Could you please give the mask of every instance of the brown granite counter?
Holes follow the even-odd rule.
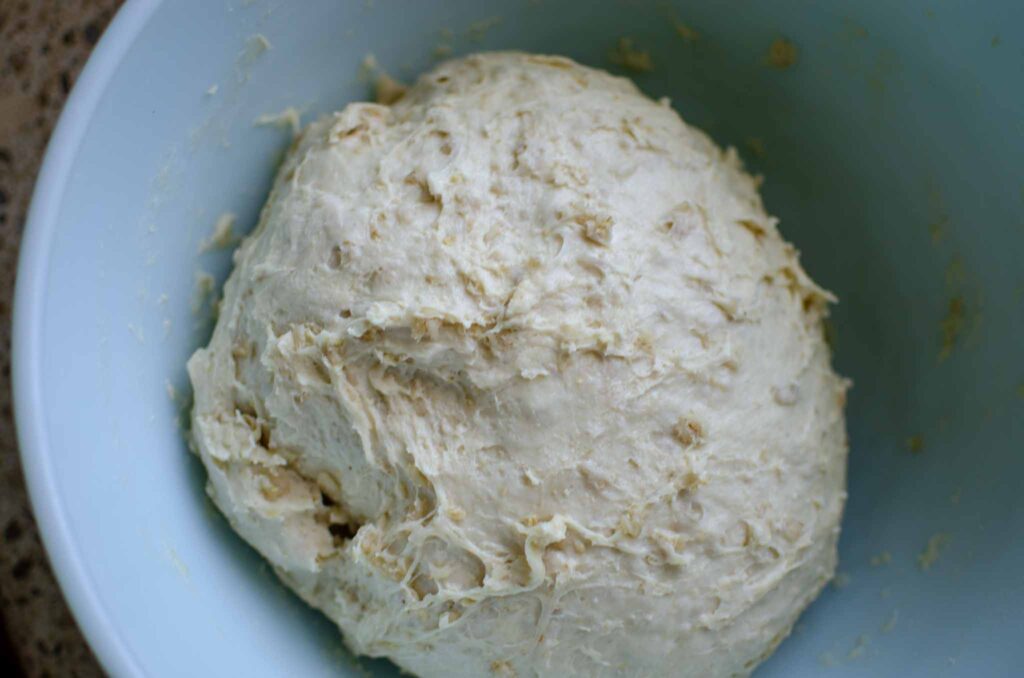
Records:
[[[80,69],[121,0],[0,0],[0,534],[0,674],[33,676],[99,676],[103,674],[72,620],[48,565],[29,508],[17,452],[10,393],[10,311],[19,242],[32,189],[46,143],[66,97]]]

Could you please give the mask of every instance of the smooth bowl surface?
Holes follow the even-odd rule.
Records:
[[[856,382],[849,398],[850,478],[839,575],[758,676],[1011,676],[1024,662],[1024,499],[1017,480],[1024,474],[1024,164],[1024,4],[863,1],[851,6],[806,0],[713,2],[500,0],[402,1],[134,0],[119,13],[76,87],[49,150],[30,214],[18,278],[15,326],[15,394],[24,465],[45,543],[76,616],[105,667],[114,675],[357,675],[357,664],[380,675],[397,675],[387,662],[351,659],[332,626],[281,586],[256,553],[235,536],[204,496],[205,474],[185,446],[186,358],[209,337],[211,305],[196,277],[209,271],[220,284],[231,267],[228,250],[199,252],[221,213],[234,212],[242,231],[253,226],[290,131],[253,122],[294,105],[307,119],[369,95],[359,67],[369,52],[395,77],[410,79],[444,54],[506,48],[566,54],[590,65],[611,68],[622,37],[649,54],[654,70],[630,74],[652,96],[668,95],[687,121],[707,130],[720,144],[737,146],[751,167],[767,176],[764,198],[814,278],[841,298],[833,313],[837,369]],[[786,49],[768,49],[780,37],[796,45],[795,63]]]

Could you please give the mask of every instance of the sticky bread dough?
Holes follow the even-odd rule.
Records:
[[[845,484],[844,382],[832,371],[821,323],[830,297],[806,276],[733,150],[722,151],[667,106],[644,97],[630,82],[558,57],[493,52],[448,62],[428,74],[391,106],[357,102],[306,127],[284,162],[255,232],[238,248],[212,341],[188,362],[195,393],[193,443],[209,472],[209,494],[237,531],[267,558],[287,585],[337,623],[354,652],[387,657],[419,676],[743,676],[773,651],[834,571]]]

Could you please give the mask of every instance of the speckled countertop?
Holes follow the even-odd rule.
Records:
[[[17,254],[28,203],[47,140],[68,93],[81,68],[121,0],[0,0],[0,334],[0,532],[0,608],[3,623],[0,627],[0,673],[18,676],[18,666],[26,676],[99,676],[103,674],[72,620],[48,565],[30,511],[19,461],[12,417],[10,386],[10,315]]]

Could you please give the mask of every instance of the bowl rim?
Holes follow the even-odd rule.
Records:
[[[71,170],[100,101],[124,57],[163,0],[126,0],[113,18],[86,63],[69,96],[48,143],[33,192],[22,235],[13,300],[11,347],[13,410],[19,453],[31,506],[52,569],[75,620],[103,668],[111,675],[146,676],[139,660],[112,619],[86,569],[79,545],[68,523],[66,509],[56,489],[45,413],[41,405],[43,388],[40,371],[43,356],[40,339],[47,294],[50,255]]]

